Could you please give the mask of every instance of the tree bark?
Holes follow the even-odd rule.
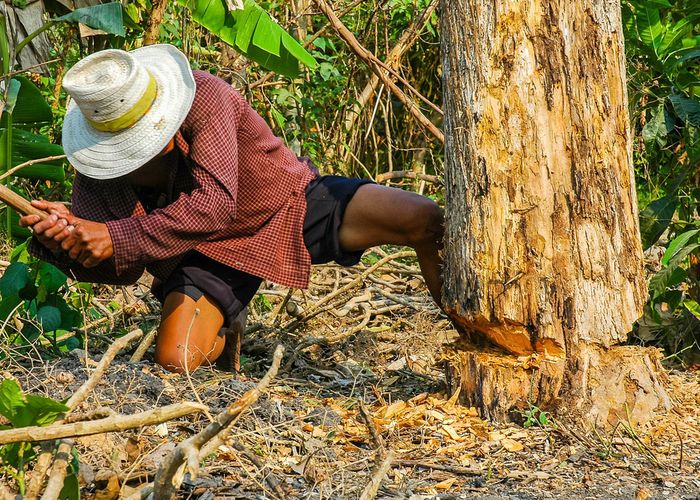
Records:
[[[625,341],[644,304],[646,293],[633,172],[619,0],[495,0],[442,1],[441,16],[445,104],[446,172],[445,308],[470,337],[472,344],[458,342],[447,355],[448,377],[464,402],[478,406],[484,415],[504,419],[514,405],[558,406],[600,421],[613,421],[631,408],[630,414],[642,417],[642,409],[667,409],[670,403],[661,383],[657,352],[613,347]],[[478,349],[484,338],[506,352]],[[639,399],[639,387],[651,390],[653,401]],[[608,383],[615,378],[623,385],[613,387]],[[645,361],[635,367],[634,358]]]
[[[160,26],[167,6],[168,0],[154,0],[152,3],[152,9],[149,16],[146,28],[144,32],[143,43],[145,45],[157,44],[159,41]]]

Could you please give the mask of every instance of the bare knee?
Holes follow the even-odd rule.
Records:
[[[442,245],[442,241],[444,230],[444,218],[443,211],[438,204],[428,198],[422,198],[420,202],[416,203],[414,211],[413,223],[409,233],[409,245],[413,247],[422,247],[428,245]]]

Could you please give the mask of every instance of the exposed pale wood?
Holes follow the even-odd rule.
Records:
[[[1,201],[15,210],[22,215],[37,215],[43,219],[48,217],[48,213],[32,206],[30,202],[4,185],[0,184],[0,201]]]
[[[529,357],[516,358],[491,349],[478,349],[461,340],[446,348],[447,366],[447,383],[451,393],[459,391],[459,402],[469,406],[477,406],[485,418],[508,421],[519,412],[528,409],[530,404],[537,404],[541,409],[581,417],[604,426],[610,426],[620,421],[644,422],[652,416],[669,408],[672,403],[664,391],[666,377],[660,362],[662,354],[657,349],[632,346],[614,346],[609,348],[592,350],[582,353],[578,361],[582,366],[580,370],[570,370],[566,374],[567,360],[536,354]],[[565,383],[568,392],[567,401],[560,401],[561,389]]]
[[[646,294],[632,163],[619,0],[587,0],[575,3],[555,0],[484,2],[477,0],[457,0],[440,4],[444,80],[446,151],[446,214],[444,307],[477,345],[486,339],[511,354],[485,353],[474,347],[448,362],[448,372],[460,373],[462,398],[480,408],[484,415],[503,417],[514,403],[526,401],[533,392],[533,404],[560,404],[589,416],[615,414],[605,401],[631,404],[641,394],[627,386],[623,396],[594,394],[591,384],[600,379],[655,380],[660,367],[650,359],[636,372],[615,345],[625,341],[646,300]],[[643,403],[659,411],[669,404],[661,384],[648,383],[655,402]],[[515,357],[533,355],[551,360],[525,369]],[[602,383],[599,389],[619,390]]]

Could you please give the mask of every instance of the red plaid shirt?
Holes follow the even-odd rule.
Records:
[[[305,288],[308,284],[311,261],[303,240],[303,223],[306,210],[305,187],[317,175],[310,165],[297,158],[270,129],[239,93],[222,80],[205,72],[195,71],[196,93],[192,108],[174,139],[186,163],[174,169],[170,181],[170,203],[147,213],[127,179],[95,180],[76,173],[72,198],[72,212],[79,217],[107,224],[114,248],[114,257],[89,270],[65,257],[55,258],[35,240],[30,246],[30,252],[59,266],[68,274],[81,281],[121,284],[134,282],[146,269],[161,280],[167,278],[187,251],[194,249],[228,266],[289,287]]]

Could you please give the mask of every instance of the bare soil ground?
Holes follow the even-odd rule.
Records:
[[[369,275],[369,264],[351,269],[323,265],[315,270],[311,289],[304,293],[268,286],[255,301],[243,347],[244,367],[242,376],[207,368],[188,375],[169,374],[153,363],[150,351],[141,363],[128,362],[133,346],[114,361],[107,375],[76,414],[104,407],[125,414],[181,401],[202,401],[213,416],[250,389],[264,373],[275,345],[282,342],[287,348],[281,371],[269,390],[235,425],[233,439],[206,460],[202,475],[183,484],[181,498],[272,498],[337,499],[358,498],[374,474],[377,459],[392,450],[395,458],[378,491],[377,498],[458,498],[495,499],[582,498],[700,499],[700,373],[669,370],[674,409],[640,428],[621,424],[613,430],[592,429],[590,425],[557,422],[549,415],[545,425],[526,428],[517,423],[497,424],[481,420],[474,409],[460,407],[446,397],[440,357],[441,346],[457,337],[446,318],[434,307],[411,261],[389,260]],[[133,495],[140,486],[151,481],[157,466],[177,443],[199,431],[210,420],[202,413],[154,427],[77,439],[83,497],[102,500]],[[40,361],[33,350],[3,367],[3,376],[15,378],[26,392],[65,399],[83,383],[106,346],[101,337],[89,336],[87,348],[50,362]],[[152,324],[157,307],[147,300],[146,306],[128,308],[129,314],[115,319],[114,330]],[[366,407],[369,419],[362,417],[361,406]]]

